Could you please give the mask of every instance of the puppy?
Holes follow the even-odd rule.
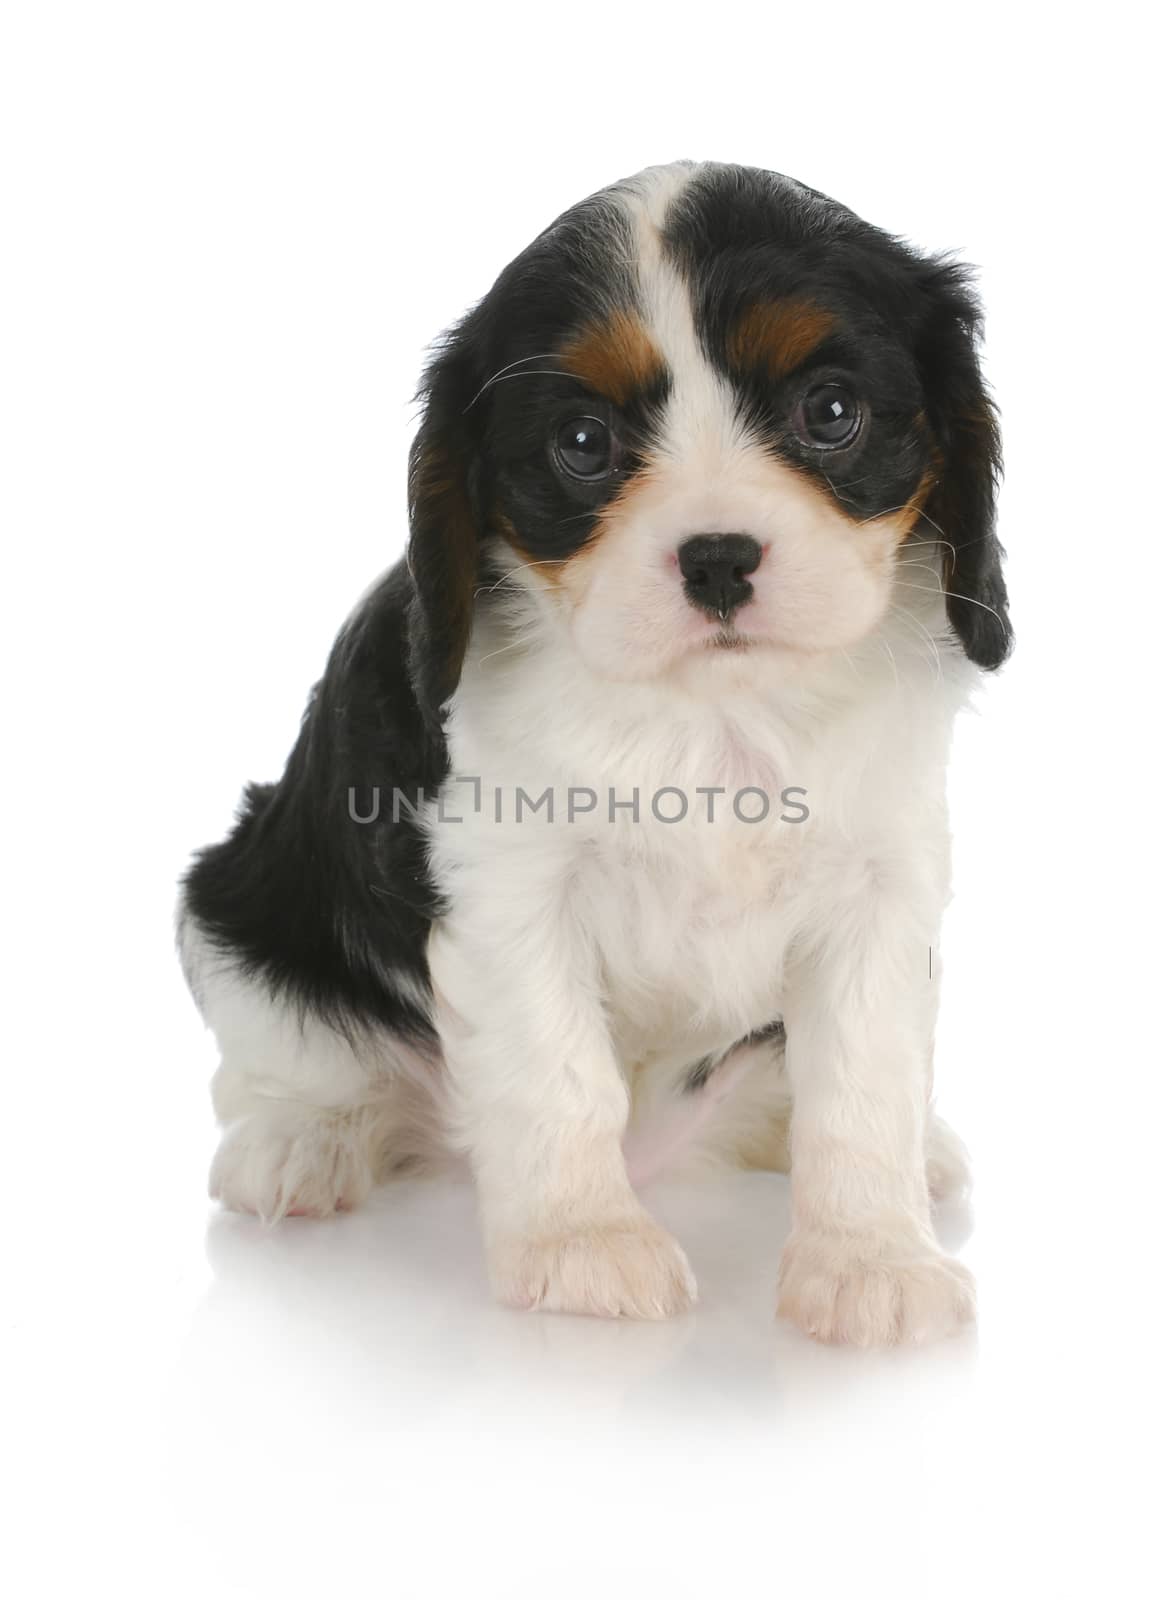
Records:
[[[1012,643],[994,517],[999,435],[975,354],[980,316],[965,269],[914,252],[825,196],[774,172],[689,162],[648,170],[573,207],[516,258],[430,360],[411,463],[408,556],[361,602],[338,638],[280,782],[249,787],[231,837],[199,854],[184,881],[180,939],[186,975],[222,1055],[212,1090],[223,1133],[210,1184],[222,1203],[269,1219],[353,1208],[377,1180],[438,1148],[469,1155],[495,1294],[514,1306],[656,1319],[685,1309],[697,1292],[685,1255],[636,1198],[632,1177],[693,1153],[791,1170],[793,1222],[780,1270],[778,1311],[820,1339],[864,1344],[922,1340],[973,1315],[971,1277],[936,1244],[929,1193],[963,1181],[962,1149],[929,1111],[940,921],[950,876],[944,776],[954,714]]]

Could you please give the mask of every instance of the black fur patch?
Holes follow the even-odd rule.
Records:
[[[430,1023],[410,992],[428,984],[425,940],[438,903],[428,877],[423,841],[403,805],[396,823],[390,793],[397,786],[414,800],[420,787],[433,796],[444,774],[442,747],[421,716],[406,670],[406,618],[413,586],[403,565],[382,582],[344,628],[306,710],[299,736],[279,783],[249,786],[233,832],[225,841],[200,852],[185,877],[186,906],[212,945],[279,994],[345,1031],[363,1022],[382,1025],[406,1037],[430,1038]],[[375,825],[353,821],[348,796],[354,789],[358,814],[367,815],[372,787],[380,787],[383,808]]]
[[[704,1057],[690,1066],[683,1080],[682,1087],[684,1093],[695,1093],[702,1090],[716,1071],[729,1057],[733,1052],[747,1045],[764,1044],[773,1040],[784,1040],[785,1033],[783,1020],[778,1018],[749,1034],[724,1051]]]

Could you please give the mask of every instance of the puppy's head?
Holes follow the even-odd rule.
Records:
[[[426,373],[424,419],[412,453],[410,566],[414,580],[413,667],[425,708],[438,709],[457,683],[482,574],[494,574],[551,626],[564,627],[590,669],[608,678],[633,679],[674,672],[687,662],[757,651],[815,656],[846,648],[874,629],[897,598],[898,551],[912,538],[939,556],[917,572],[944,584],[951,630],[973,662],[992,669],[1006,657],[1011,637],[993,517],[999,454],[995,414],[978,374],[978,310],[963,269],[948,261],[922,258],[836,203],[776,173],[685,163],[641,174],[568,211],[504,271],[486,298],[448,337]]]

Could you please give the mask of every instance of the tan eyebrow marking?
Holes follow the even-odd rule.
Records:
[[[561,358],[570,371],[590,389],[621,406],[655,381],[664,367],[663,359],[644,326],[634,313],[615,310],[604,320],[586,325],[562,349]]]
[[[773,378],[784,377],[813,352],[834,326],[834,318],[829,312],[811,303],[790,298],[753,304],[743,315],[727,337],[727,354],[732,366],[739,371],[747,371],[764,365]]]

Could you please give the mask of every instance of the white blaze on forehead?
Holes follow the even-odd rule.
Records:
[[[689,285],[666,252],[661,234],[671,205],[689,185],[697,171],[686,163],[648,169],[622,190],[621,199],[628,215],[635,247],[634,266],[638,287],[640,315],[669,370],[671,385],[657,442],[667,457],[679,463],[692,462],[713,472],[745,450],[749,441],[738,416],[738,398],[731,382],[707,360],[697,333]]]

